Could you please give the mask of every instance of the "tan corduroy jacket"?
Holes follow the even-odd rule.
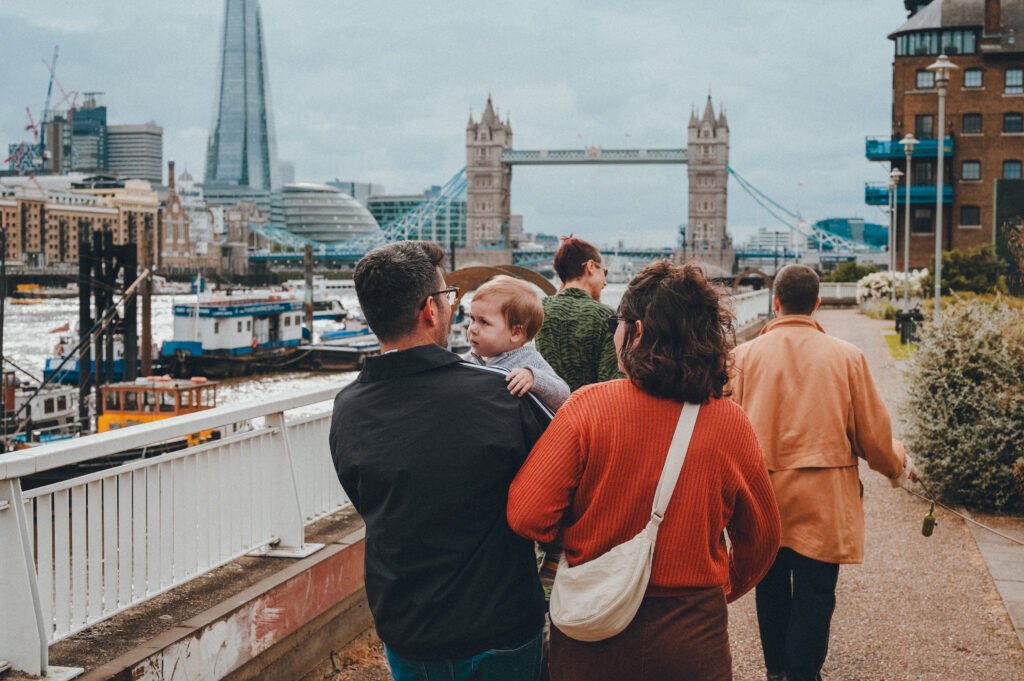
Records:
[[[785,315],[769,322],[759,337],[736,348],[731,384],[732,398],[744,408],[757,434],[778,502],[782,524],[782,545],[813,559],[834,563],[859,563],[863,561],[864,523],[857,458],[864,458],[871,468],[894,480],[901,475],[907,459],[902,445],[892,438],[890,418],[861,351],[848,342],[829,336],[810,315]]]

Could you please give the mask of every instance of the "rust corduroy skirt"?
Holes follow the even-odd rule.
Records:
[[[633,622],[621,633],[611,638],[596,642],[581,642],[568,637],[552,626],[550,640],[550,676],[553,681],[621,681],[625,679],[640,681],[665,681],[676,679],[691,681],[732,681],[732,667],[727,628],[727,608],[722,588],[696,590],[683,596],[645,598]]]

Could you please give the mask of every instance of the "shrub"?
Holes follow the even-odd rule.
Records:
[[[950,291],[961,291],[983,293],[1008,292],[1006,276],[1008,265],[997,257],[994,245],[985,244],[963,250],[957,249],[942,252],[942,291],[944,295]],[[926,293],[933,295],[935,280],[933,274],[929,274],[924,284]]]
[[[840,264],[830,273],[821,279],[822,281],[829,282],[856,282],[868,275],[878,271],[878,267],[871,265],[861,266],[854,262],[845,262]]]
[[[900,300],[903,294],[904,276],[903,272],[881,271],[868,274],[857,281],[857,295],[858,305],[870,300],[889,300],[894,286],[895,288],[895,300]],[[927,269],[911,271],[909,279],[909,297],[921,297],[923,289],[923,281],[929,274]]]
[[[985,305],[957,301],[944,307],[941,324],[922,326],[920,347],[908,363],[907,380],[908,397],[902,413],[907,426],[906,441],[930,490],[946,501],[988,511],[1024,511],[1024,493],[1014,485],[1014,463],[1024,452],[1021,426],[1024,422],[1024,312],[998,299]]]

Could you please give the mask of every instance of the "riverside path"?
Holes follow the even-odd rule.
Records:
[[[936,512],[940,524],[931,538],[922,537],[920,527],[928,506],[919,498],[889,486],[886,480],[862,465],[866,522],[865,564],[841,567],[829,654],[822,675],[826,681],[947,681],[955,679],[986,681],[1024,681],[1024,650],[968,524],[942,510]],[[867,356],[874,377],[890,409],[897,437],[902,433],[897,410],[905,392],[900,368],[890,355],[882,333],[892,328],[892,323],[871,320],[851,309],[822,309],[815,316],[828,333],[856,344]],[[765,678],[752,592],[730,606],[730,631],[735,681],[761,681]],[[378,643],[350,655],[351,665],[332,677],[336,681],[390,678]],[[1016,580],[1024,587],[1024,559],[1016,562]],[[1014,522],[1016,530],[1024,529],[1024,522]],[[999,525],[1004,532],[1010,531],[1006,524]]]

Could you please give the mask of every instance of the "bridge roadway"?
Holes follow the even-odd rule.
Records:
[[[361,575],[362,536],[333,474],[325,443],[330,399],[352,375],[347,375],[334,388],[212,410],[0,457],[0,602],[0,656],[22,670],[47,664],[88,669],[84,678],[187,679],[253,678],[263,673],[289,678],[349,643],[368,625]],[[928,540],[919,534],[923,503],[864,470],[868,544],[866,565],[843,568],[827,674],[842,679],[1014,679],[1024,667],[1024,653],[971,533],[956,519],[940,512],[940,529]],[[234,422],[254,419],[254,428],[202,445],[23,492],[21,479],[47,469]],[[824,310],[818,316],[829,331],[862,347],[891,409],[902,400],[901,379],[879,333],[890,324],[872,321],[849,310]],[[734,663],[738,680],[763,678],[750,596],[730,608]],[[364,655],[348,656],[369,661],[344,671],[337,679],[387,678],[373,647]],[[750,296],[750,306],[764,311],[767,293]],[[1024,556],[1005,560],[1022,573]],[[71,677],[54,668],[51,678]]]

